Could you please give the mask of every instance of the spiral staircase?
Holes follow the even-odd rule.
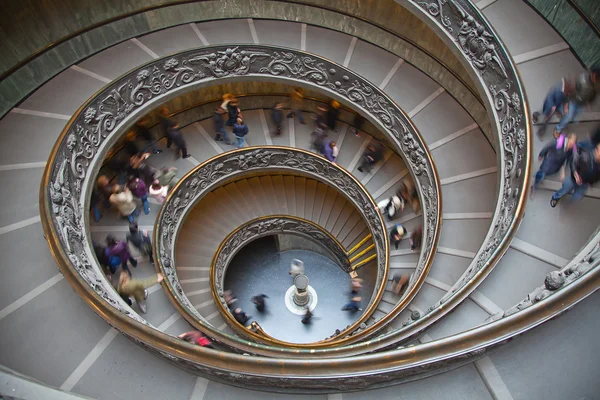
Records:
[[[597,343],[597,266],[535,305],[527,302],[528,295],[542,286],[548,273],[588,263],[598,241],[598,188],[591,188],[581,203],[549,208],[550,191],[559,187],[558,177],[550,177],[534,198],[528,199],[526,176],[544,142],[528,132],[526,117],[519,122],[524,135],[518,149],[494,137],[495,113],[515,98],[495,97],[503,89],[502,80],[487,85],[488,92],[464,89],[477,86],[459,73],[452,76],[469,98],[480,96],[479,106],[462,104],[458,88],[435,79],[411,64],[418,64],[407,51],[405,59],[369,41],[369,11],[357,22],[353,33],[315,21],[308,24],[243,13],[220,20],[187,24],[173,23],[163,29],[125,41],[79,60],[31,93],[0,120],[0,131],[6,145],[1,148],[0,178],[6,194],[0,222],[0,244],[5,253],[0,310],[2,382],[0,394],[20,398],[178,398],[186,399],[255,398],[455,398],[534,399],[595,398],[600,391],[596,370],[600,349]],[[118,134],[96,141],[87,132],[77,131],[78,138],[88,137],[98,153],[70,145],[65,127],[84,120],[99,120],[84,103],[132,71],[137,77],[147,63],[170,61],[170,55],[199,47],[241,48],[250,53],[253,45],[280,52],[307,52],[367,81],[387,95],[405,113],[407,130],[432,162],[429,175],[415,173],[415,162],[403,141],[392,138],[363,103],[346,111],[362,113],[369,121],[367,128],[355,137],[348,118],[341,118],[330,137],[338,142],[339,156],[334,170],[364,188],[369,207],[357,207],[357,199],[335,188],[325,175],[304,175],[276,169],[259,176],[241,176],[214,187],[194,200],[195,208],[175,214],[175,200],[186,200],[194,177],[213,163],[272,149],[296,149],[304,157],[311,157],[309,139],[312,126],[285,119],[282,137],[273,137],[269,111],[257,96],[244,100],[243,115],[249,127],[248,148],[238,151],[214,139],[208,111],[222,93],[217,93],[204,111],[167,96],[193,156],[175,161],[164,140],[157,143],[164,152],[148,158],[153,166],[175,165],[180,180],[164,207],[153,203],[150,214],[139,216],[139,226],[153,231],[157,268],[169,278],[149,290],[147,315],[112,299],[109,284],[95,274],[95,261],[61,248],[71,240],[104,239],[109,232],[123,238],[129,226],[108,209],[97,224],[87,217],[89,180],[80,187],[83,204],[73,208],[86,215],[79,226],[51,222],[77,193],[65,193],[56,177],[80,175],[77,159],[91,177],[101,169],[94,157],[115,146]],[[334,236],[346,250],[369,248],[363,239],[371,234],[400,222],[411,232],[421,224],[430,240],[420,252],[410,251],[407,239],[396,249],[378,246],[377,260],[360,265],[359,274],[374,274],[383,282],[364,314],[364,325],[310,346],[283,344],[264,336],[252,336],[231,322],[210,277],[215,254],[227,236],[249,221],[271,215],[286,215],[309,220]],[[531,108],[536,108],[548,88],[563,76],[584,70],[553,27],[520,0],[484,0],[477,4],[513,58]],[[424,212],[407,208],[392,221],[368,217],[373,205],[395,192],[404,177],[435,194],[420,193]],[[443,36],[444,14],[471,13],[467,2],[434,2],[427,8],[408,1],[400,3],[424,19],[432,18],[432,30]],[[367,175],[356,170],[362,153],[373,140],[386,144],[385,158]],[[178,334],[201,328],[216,343],[218,350],[198,349],[176,339]],[[583,137],[596,126],[600,108],[597,102],[570,128]],[[413,274],[409,290],[401,298],[392,293],[390,278],[398,272]],[[137,278],[153,275],[157,269],[136,253],[139,263],[133,273]],[[482,269],[477,262],[491,245],[496,246]],[[182,224],[170,231],[171,216],[177,215]],[[528,115],[526,102],[513,109]],[[488,234],[504,226],[501,237]],[[78,227],[89,233],[75,239]],[[65,228],[52,237],[53,225]],[[506,172],[517,164],[521,173]],[[488,110],[487,115],[477,114],[477,107]],[[511,159],[508,148],[521,157]]]

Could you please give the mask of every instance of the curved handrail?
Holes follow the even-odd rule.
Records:
[[[206,194],[224,184],[252,174],[275,172],[282,172],[306,175],[323,182],[337,189],[358,210],[372,235],[376,250],[378,268],[376,288],[364,312],[359,319],[343,330],[337,338],[327,341],[312,343],[289,343],[273,339],[255,336],[250,333],[243,335],[266,341],[272,348],[272,355],[290,351],[284,347],[311,349],[322,347],[330,347],[333,342],[346,342],[354,336],[343,337],[353,332],[370,317],[384,293],[387,280],[389,253],[389,246],[383,218],[375,209],[376,203],[359,181],[344,169],[315,154],[305,150],[278,146],[242,148],[217,155],[195,167],[179,180],[166,199],[157,216],[156,228],[153,232],[156,268],[164,275],[169,298],[174,305],[191,324],[221,342],[234,347],[239,340],[216,329],[206,322],[186,296],[177,277],[175,252],[177,237],[187,215],[201,200]],[[217,299],[223,291],[221,278],[215,281],[211,271],[211,286],[219,288],[219,293],[213,293]],[[256,353],[268,354],[263,348],[257,348]],[[221,300],[216,302],[218,307],[223,305]],[[284,346],[281,350],[276,346]],[[214,255],[219,257],[219,251]]]
[[[343,103],[351,104],[387,135],[390,142],[404,158],[417,186],[425,219],[424,224],[425,238],[415,276],[403,298],[389,314],[390,318],[398,314],[418,292],[432,263],[441,219],[439,179],[430,155],[416,129],[398,106],[374,85],[347,69],[321,57],[300,51],[269,46],[239,45],[235,47],[217,46],[187,51],[149,62],[115,80],[87,102],[77,111],[63,131],[53,150],[44,175],[40,201],[42,215],[54,219],[46,233],[49,240],[60,242],[67,252],[57,254],[57,261],[66,269],[69,265],[79,271],[92,288],[118,310],[132,313],[104,278],[94,258],[90,243],[86,241],[87,213],[83,212],[89,207],[89,199],[84,195],[93,185],[91,177],[98,171],[100,161],[122,131],[140,116],[146,107],[155,107],[160,102],[209,82],[223,81],[234,78],[281,80],[296,85],[305,85],[324,92]],[[379,322],[345,340],[356,341],[382,327]],[[385,236],[374,237],[381,247],[388,245]],[[54,207],[45,209],[52,202]]]
[[[210,284],[213,297],[219,311],[226,319],[230,327],[241,337],[249,337],[261,342],[266,337],[269,342],[284,347],[294,346],[296,344],[277,339],[266,333],[258,323],[253,322],[253,327],[256,333],[241,326],[233,317],[223,296],[224,290],[224,282],[227,269],[232,260],[239,251],[250,242],[264,236],[279,234],[293,234],[302,236],[319,243],[330,250],[336,257],[341,268],[347,271],[349,264],[344,247],[333,235],[324,228],[313,222],[299,217],[284,215],[270,215],[251,220],[242,225],[228,235],[218,247],[210,267]]]

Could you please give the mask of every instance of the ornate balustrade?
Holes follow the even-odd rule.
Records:
[[[387,281],[387,268],[389,247],[384,222],[380,214],[376,211],[374,202],[362,185],[350,174],[338,166],[321,157],[307,151],[283,147],[270,146],[260,148],[252,147],[230,151],[214,157],[201,164],[180,179],[167,198],[157,217],[155,230],[153,231],[157,266],[163,274],[172,302],[193,325],[221,341],[230,345],[236,345],[229,336],[219,332],[208,324],[185,295],[177,277],[175,253],[177,235],[187,215],[202,198],[211,191],[228,182],[253,174],[275,172],[305,175],[334,187],[352,203],[362,216],[372,236],[377,255],[377,273],[376,288],[362,316],[353,324],[342,332],[341,336],[352,332],[371,315],[384,292]],[[216,286],[215,300],[219,303],[223,290],[222,286],[225,268],[238,247],[232,247],[246,235],[262,225],[253,223],[243,227],[217,251],[211,273],[211,283]],[[296,221],[298,231],[308,230],[335,243],[335,239],[327,235],[307,221],[301,224]],[[272,229],[283,229],[283,226],[266,221],[262,226],[263,230]],[[347,265],[346,255],[342,248],[336,245],[343,265]],[[324,344],[295,345],[299,347],[318,347]],[[271,340],[270,345],[282,344]]]
[[[262,79],[281,80],[288,84],[303,85],[319,90],[360,112],[389,137],[389,141],[404,158],[408,169],[415,180],[423,209],[425,237],[415,277],[403,299],[390,314],[390,319],[398,314],[416,294],[422,284],[432,261],[440,223],[439,181],[429,153],[417,131],[402,111],[374,85],[341,66],[320,57],[294,50],[280,49],[271,46],[242,45],[234,47],[217,46],[188,51],[153,61],[115,80],[94,96],[76,112],[56,143],[46,169],[41,190],[41,213],[53,222],[44,225],[51,245],[57,248],[55,255],[63,270],[77,271],[77,284],[84,283],[117,310],[127,313],[139,322],[144,321],[127,307],[104,277],[93,255],[86,230],[89,204],[89,193],[101,161],[122,132],[148,109],[180,94],[207,84],[235,79]],[[239,160],[237,168],[250,166],[255,159]],[[377,246],[388,246],[383,236],[379,236]],[[371,211],[363,209],[373,219],[377,213],[373,211],[371,201]],[[379,326],[374,325],[367,328],[368,333],[374,332]],[[350,338],[356,340],[367,331]]]
[[[465,0],[401,0],[402,4],[412,9],[434,28],[461,57],[489,105],[488,110],[498,138],[499,184],[500,197],[485,241],[465,275],[446,296],[420,319],[403,329],[359,343],[333,349],[297,350],[275,353],[265,346],[239,340],[238,349],[253,354],[263,352],[273,357],[247,356],[195,347],[154,329],[127,307],[104,278],[91,251],[87,226],[88,194],[101,160],[120,133],[148,108],[211,80],[236,78],[265,79],[282,79],[321,88],[339,101],[354,105],[387,133],[405,159],[421,193],[424,210],[426,239],[418,267],[425,271],[430,264],[439,225],[439,184],[429,154],[410,123],[391,101],[374,86],[341,67],[318,57],[291,50],[284,51],[264,46],[246,46],[197,50],[154,61],[114,81],[78,110],[55,145],[42,180],[40,198],[42,221],[51,250],[66,278],[80,296],[101,316],[126,335],[150,350],[193,372],[249,387],[313,390],[354,389],[373,387],[442,371],[471,361],[486,351],[558,315],[599,288],[600,268],[594,261],[574,265],[570,274],[578,278],[513,314],[492,323],[430,343],[391,350],[381,354],[364,354],[396,345],[400,339],[416,335],[458,305],[487,275],[508,246],[522,217],[526,193],[531,148],[527,104],[514,64],[492,29],[474,5]],[[415,293],[420,284],[412,282]],[[593,253],[584,249],[582,257]]]
[[[213,260],[210,273],[210,284],[214,300],[219,310],[225,317],[230,327],[241,337],[249,337],[261,342],[263,338],[268,338],[269,342],[281,345],[291,345],[275,339],[263,331],[259,324],[253,321],[253,330],[248,330],[238,324],[229,311],[229,307],[223,297],[224,291],[225,278],[229,265],[239,250],[251,242],[262,237],[282,234],[297,235],[318,243],[325,248],[336,260],[338,266],[347,272],[350,272],[350,264],[346,251],[342,245],[333,235],[317,224],[302,218],[283,215],[270,215],[252,220],[246,223],[227,236],[220,245]]]

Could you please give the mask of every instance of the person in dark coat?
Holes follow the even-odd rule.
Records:
[[[126,235],[126,239],[127,243],[131,243],[140,253],[149,257],[149,260],[153,265],[154,263],[152,251],[152,243],[147,231],[140,232],[138,224],[134,222],[129,227],[129,234]]]
[[[234,310],[233,315],[236,321],[244,326],[246,326],[247,322],[250,320],[251,316],[246,315],[246,313],[239,307]]]
[[[335,131],[336,123],[339,116],[341,104],[335,100],[331,100],[330,106],[327,112],[326,119],[327,126],[330,130]]]
[[[353,291],[350,296],[350,301],[341,309],[344,311],[349,311],[354,312],[363,310],[360,307],[360,306],[362,299],[358,292],[354,291]]]
[[[600,144],[594,146],[592,141],[586,141],[575,144],[577,145],[573,150],[573,155],[570,161],[571,174],[567,176],[564,180],[561,188],[551,196],[551,206],[555,207],[559,200],[566,194],[573,192],[572,201],[577,201],[582,199],[590,185],[600,180]]]
[[[255,304],[256,308],[258,312],[262,313],[265,311],[266,305],[265,299],[270,297],[264,294],[258,294],[260,295],[253,296],[251,299],[252,303]]]
[[[304,315],[301,321],[304,324],[310,324],[313,316],[313,313],[311,312],[309,307],[306,307],[305,310],[306,310]]]
[[[277,103],[273,106],[272,110],[271,117],[274,124],[276,128],[275,129],[275,135],[280,136],[282,132],[283,112],[283,104],[281,103]]]
[[[112,275],[114,274],[118,265],[120,264],[123,270],[127,272],[131,276],[131,272],[128,267],[128,262],[132,264],[133,267],[137,267],[137,262],[130,254],[128,248],[127,243],[123,241],[117,241],[114,236],[109,234],[106,239],[107,243],[107,246],[105,250],[105,255],[110,267]]]
[[[410,247],[412,251],[418,250],[421,246],[422,240],[423,231],[422,226],[418,226],[412,233],[409,242],[410,240]]]
[[[167,147],[170,147],[171,143],[174,143],[177,148],[177,158],[179,158],[179,151],[183,159],[185,159],[191,156],[187,150],[187,145],[184,139],[182,134],[178,128],[178,125],[174,125],[169,129],[167,136]]]
[[[245,137],[248,133],[249,131],[247,125],[243,122],[242,117],[238,118],[236,123],[233,128],[233,132],[236,138],[236,148],[243,148],[245,143]]]
[[[144,117],[135,124],[134,128],[135,134],[146,142],[142,152],[146,152],[151,146],[153,150],[153,154],[158,154],[163,151],[158,149],[157,142],[154,136],[148,127],[148,118]]]
[[[372,167],[377,163],[382,160],[383,156],[383,150],[381,145],[377,144],[369,144],[367,148],[362,157],[361,165],[357,168],[359,172],[364,172],[365,169],[368,174]]]
[[[159,117],[159,122],[163,129],[164,133],[164,134],[168,139],[168,134],[169,132],[176,124],[170,117],[168,109],[166,107],[162,107],[164,108],[161,108],[161,113]],[[168,140],[167,145],[167,147],[170,147],[170,143]]]
[[[361,115],[357,114],[356,114],[353,120],[352,126],[352,132],[358,137],[360,137],[360,130],[361,130],[365,120],[364,119]]]
[[[224,141],[228,145],[232,144],[228,137],[227,133],[225,129],[225,124],[223,118],[223,114],[225,114],[225,110],[221,107],[218,107],[215,112],[213,116],[213,121],[214,127],[215,133],[216,131],[215,141]]]
[[[541,164],[535,176],[535,181],[531,188],[531,196],[533,197],[546,176],[555,174],[562,169],[572,156],[572,151],[576,141],[576,136],[573,134],[569,134],[566,139],[563,135],[556,139],[551,140],[540,152],[538,158]],[[562,174],[564,180],[564,168]]]
[[[396,250],[397,250],[401,241],[403,237],[406,233],[406,229],[400,224],[396,224],[392,230],[390,232],[390,239],[391,241],[394,245]]]
[[[239,104],[235,98],[234,99],[228,102],[227,105],[228,119],[226,123],[227,126],[234,126],[237,120],[240,113]]]

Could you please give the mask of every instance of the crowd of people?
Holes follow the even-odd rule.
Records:
[[[130,266],[136,268],[139,262],[131,255],[131,248],[136,249],[139,254],[148,258],[149,262],[153,265],[152,242],[148,231],[139,228],[137,220],[142,210],[146,216],[151,213],[150,198],[160,205],[164,202],[177,174],[177,169],[173,167],[155,168],[149,165],[148,158],[153,154],[159,154],[163,151],[158,149],[157,141],[148,126],[148,117],[140,119],[126,136],[121,150],[110,158],[102,174],[98,177],[92,194],[91,209],[95,221],[99,222],[107,210],[112,209],[122,218],[126,218],[129,224],[129,231],[122,240],[110,233],[103,242],[93,241],[95,254],[106,275],[126,303],[133,306],[133,299],[143,314],[147,312],[145,301],[148,295],[147,288],[161,282],[163,278],[160,273],[144,279],[138,279],[133,276]],[[167,146],[175,145],[176,156],[190,157],[184,139],[175,122],[170,118],[167,109],[163,108],[160,113],[160,124],[167,139]]]
[[[103,242],[94,241],[94,251],[109,280],[126,303],[131,306],[135,303],[143,314],[147,312],[146,300],[149,287],[162,282],[163,276],[159,273],[143,279],[135,277],[130,267],[137,268],[138,262],[131,252],[133,248],[154,265],[151,237],[146,230],[140,229],[137,221],[142,211],[147,215],[151,213],[151,202],[162,205],[174,183],[178,170],[173,167],[154,168],[147,161],[154,154],[162,153],[157,144],[158,140],[150,129],[148,116],[140,119],[126,136],[121,151],[109,159],[102,174],[98,176],[91,200],[91,211],[96,222],[100,221],[107,210],[111,209],[129,222],[129,232],[121,239],[110,233]],[[250,130],[244,122],[238,99],[232,94],[224,94],[222,102],[212,115],[216,140],[241,149]],[[328,105],[318,107],[310,140],[311,149],[335,164],[339,151],[336,142],[328,137],[328,132],[335,132],[341,105],[333,99]],[[174,148],[175,158],[190,158],[186,142],[178,124],[170,117],[167,108],[162,107],[159,112],[158,121],[159,127],[167,141],[167,148]],[[417,213],[419,205],[414,184],[406,179],[393,197],[379,204],[380,210],[392,220],[409,203]],[[369,173],[374,165],[383,160],[384,146],[377,142],[371,142],[365,151],[357,168],[360,172]],[[297,88],[292,91],[287,118],[297,118],[301,124],[306,124],[303,112],[304,95],[302,89]],[[353,312],[360,311],[362,280],[354,277],[351,282],[349,301],[342,309]],[[246,327],[252,317],[244,312],[231,292],[227,291],[224,296],[230,311],[237,322]],[[278,102],[272,107],[271,117],[275,130],[271,133],[275,136],[283,135],[284,103]],[[178,335],[181,339],[200,346],[213,347],[208,338],[201,332],[193,331]],[[258,313],[267,313],[267,294],[259,294],[250,298]],[[357,114],[352,124],[352,133],[359,137],[364,119]],[[313,318],[313,312],[307,306],[301,320],[302,324],[310,324]],[[397,225],[397,232],[392,231],[392,237],[399,242],[407,232],[401,225]],[[304,272],[292,269],[289,273],[293,276]],[[228,134],[229,129],[235,140]]]
[[[540,164],[529,193],[533,199],[542,183],[547,177],[558,173],[562,182],[561,188],[552,194],[550,201],[551,207],[555,207],[565,195],[572,194],[571,201],[581,200],[590,186],[600,180],[600,127],[596,128],[589,137],[579,138],[572,132],[568,132],[569,124],[594,101],[600,84],[598,77],[600,66],[596,66],[572,78],[567,76],[550,89],[544,100],[541,112],[534,112],[532,117],[533,121],[541,124],[536,133],[541,140],[544,136],[551,117],[557,115],[559,121],[554,130],[552,138],[546,142],[538,156]]]

